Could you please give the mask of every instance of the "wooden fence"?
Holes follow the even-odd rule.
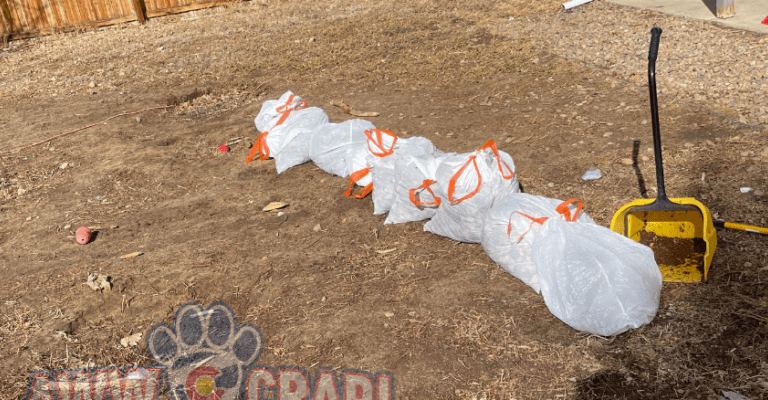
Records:
[[[58,32],[135,21],[142,23],[148,18],[194,10],[214,6],[224,0],[67,0],[0,0],[0,40],[5,41],[26,38]]]

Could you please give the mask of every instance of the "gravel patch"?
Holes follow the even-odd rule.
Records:
[[[651,28],[659,25],[663,30],[656,70],[660,95],[669,96],[677,100],[696,103],[744,123],[765,129],[768,124],[768,35],[722,27],[717,24],[597,1],[573,10],[545,16],[529,24],[520,21],[520,28],[532,37],[536,46],[564,58],[579,61],[603,70],[608,74],[639,86],[647,86],[647,59]]]

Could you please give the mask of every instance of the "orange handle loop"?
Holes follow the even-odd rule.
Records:
[[[470,156],[468,161],[463,165],[451,179],[449,182],[448,193],[448,199],[452,204],[456,204],[474,196],[480,189],[482,182],[482,177],[479,171],[476,159],[478,151],[479,152],[487,150],[491,150],[496,158],[499,170],[503,178],[508,180],[514,177],[514,172],[505,161],[501,159],[496,144],[493,140],[488,140],[483,146],[478,149],[474,155]],[[478,183],[476,188],[469,194],[459,199],[454,199],[453,196],[455,189],[455,185],[456,181],[469,164],[470,162],[474,165],[478,178]]]
[[[556,211],[563,216],[565,221],[571,222],[575,222],[577,219],[583,207],[583,202],[572,198],[563,202],[556,207]],[[547,217],[535,218],[519,211],[515,211],[510,215],[507,228],[507,235],[510,236],[512,227],[511,224],[511,219],[514,214],[519,214],[531,220],[532,221],[528,229],[519,236],[515,241],[518,242],[529,232],[534,223],[537,223],[541,225],[549,218]],[[572,216],[571,211],[569,207],[572,204],[576,204],[576,209]]]
[[[477,150],[482,151],[490,149],[493,153],[497,161],[498,167],[501,174],[504,179],[511,179],[515,175],[511,168],[506,162],[501,159],[498,149],[495,142],[492,140],[490,140]],[[508,173],[504,171],[505,167]]]
[[[272,129],[277,126],[281,125],[288,117],[292,111],[306,108],[306,102],[302,100],[294,104],[290,104],[293,102],[295,95],[291,94],[285,104],[276,108],[276,112],[280,113],[281,115],[280,119],[273,125]],[[266,137],[270,131],[264,131],[259,136],[257,140],[252,147],[245,161],[246,162],[251,162],[255,156],[257,152],[261,152],[260,160],[265,160],[269,158],[269,149],[266,143]]]
[[[395,144],[399,138],[395,134],[390,131],[375,129],[363,131],[368,138],[368,147],[370,152],[374,155],[380,157],[385,157],[393,153]],[[383,134],[393,138],[391,145],[387,148],[384,141]],[[376,150],[371,148],[372,142],[376,149]]]
[[[260,147],[260,142],[261,134],[258,140],[253,144],[250,150],[248,155],[245,160],[246,163],[252,161],[255,157]]]
[[[345,197],[350,197],[353,193],[354,185],[363,178],[370,172],[370,168],[366,167],[351,174],[349,179],[350,183],[349,187],[345,192]],[[354,193],[354,197],[361,199],[368,195],[372,191],[373,187],[373,183],[371,182],[356,193]]]
[[[534,223],[541,225],[548,220],[548,217],[535,218],[521,212],[515,211],[510,215],[507,228],[507,235],[509,236],[511,233],[511,219],[514,214],[518,214],[531,220],[532,221],[527,230],[520,235],[516,240],[516,242],[521,241],[524,237],[531,229]]]
[[[467,161],[453,176],[449,181],[448,192],[448,199],[450,203],[455,204],[459,203],[463,201],[472,197],[479,192],[482,182],[482,177],[477,166],[476,155],[471,155]],[[476,188],[465,196],[458,199],[454,199],[454,195],[456,183],[457,179],[461,176],[463,172],[471,163],[475,166],[474,167],[478,180]]]
[[[441,202],[440,198],[436,196],[430,187],[436,181],[429,179],[423,181],[421,186],[409,190],[409,197],[411,202],[416,206],[440,206]],[[431,202],[424,202],[420,200],[416,200],[416,191],[421,189],[426,190],[435,200]]]
[[[270,156],[270,152],[266,142],[266,138],[269,132],[270,131],[263,131],[259,136],[257,140],[252,148],[246,161],[246,162],[250,162],[255,155],[257,151],[261,154],[259,160],[267,160]]]
[[[565,220],[571,222],[576,222],[577,218],[583,207],[583,202],[577,199],[571,198],[558,205],[556,209],[558,213],[562,214]],[[569,207],[572,204],[576,204],[576,210],[571,217],[571,211]]]

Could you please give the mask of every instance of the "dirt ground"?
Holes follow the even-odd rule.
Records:
[[[494,264],[477,244],[462,244],[423,231],[423,223],[383,225],[384,216],[374,216],[371,199],[344,198],[348,180],[331,176],[309,163],[276,175],[273,160],[242,162],[258,133],[252,123],[263,101],[291,90],[327,112],[333,123],[353,118],[329,103],[340,99],[358,109],[381,113],[370,121],[403,137],[425,136],[443,151],[468,152],[493,139],[514,158],[518,177],[526,193],[584,200],[586,212],[605,227],[619,206],[639,197],[656,195],[647,88],[613,78],[608,72],[550,54],[515,27],[561,13],[558,1],[332,2],[250,1],[208,13],[155,20],[143,27],[128,25],[14,43],[1,57],[0,108],[0,271],[6,280],[0,292],[0,399],[23,399],[30,370],[152,363],[143,344],[122,349],[119,339],[171,320],[177,307],[192,300],[205,306],[219,299],[233,307],[239,322],[255,323],[265,335],[261,364],[393,372],[397,399],[631,399],[716,398],[726,389],[754,398],[768,398],[768,240],[758,234],[721,230],[708,284],[664,284],[659,312],[651,324],[609,339],[577,332],[550,314],[541,296]],[[672,197],[696,197],[719,219],[768,226],[768,141],[765,125],[745,125],[710,110],[706,102],[659,98],[668,193]],[[132,114],[16,152],[5,152],[127,112],[168,105],[173,107]],[[101,294],[84,285],[89,271],[110,275],[115,288]],[[92,244],[77,245],[73,232],[82,225],[97,227]],[[281,216],[261,210],[272,200],[290,203]],[[600,167],[604,178],[586,183],[580,176],[591,167]],[[230,154],[216,152],[218,145],[233,142]],[[627,161],[637,147],[637,171]],[[119,256],[137,251],[144,254],[128,260]]]

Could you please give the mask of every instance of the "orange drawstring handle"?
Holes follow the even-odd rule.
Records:
[[[521,241],[524,237],[531,229],[534,223],[539,223],[537,224],[542,225],[549,218],[547,217],[535,218],[521,212],[515,211],[510,215],[508,223],[507,232],[508,237],[511,233],[511,219],[514,214],[518,214],[531,220],[532,221],[527,230],[520,235],[515,241],[516,243]]]
[[[269,149],[266,144],[266,137],[269,131],[263,131],[259,136],[254,144],[251,149],[248,156],[245,161],[248,162],[252,161],[256,154],[258,152],[263,155],[259,158],[262,160],[269,158]]]
[[[492,140],[487,141],[478,151],[481,151],[489,149],[492,151],[497,160],[498,167],[501,174],[504,179],[511,179],[515,174],[506,162],[501,159],[496,143]],[[506,169],[510,173],[505,174],[502,164]]]
[[[441,202],[440,198],[436,196],[430,187],[436,181],[429,179],[425,179],[420,187],[413,188],[409,190],[409,197],[411,202],[416,206],[440,206]],[[435,200],[431,202],[424,202],[420,200],[416,200],[416,193],[419,189],[423,189],[430,193],[430,194]]]
[[[477,154],[470,156],[466,163],[457,171],[449,181],[448,192],[448,199],[451,204],[456,204],[461,202],[472,197],[479,192],[482,182],[482,177],[480,173],[478,168],[476,158]],[[454,193],[457,179],[461,176],[463,172],[470,164],[471,162],[474,167],[475,171],[477,175],[478,181],[476,188],[471,192],[463,197],[458,199],[453,198]]]
[[[577,218],[583,207],[583,202],[577,199],[571,198],[558,205],[556,209],[558,213],[562,214],[565,220],[571,222],[576,222]],[[569,205],[576,203],[576,209],[572,217]]]
[[[345,196],[349,198],[352,194],[355,183],[362,179],[370,172],[370,168],[366,167],[351,174],[349,180],[350,180],[350,184],[349,188],[345,192]],[[373,183],[371,182],[356,193],[353,196],[360,199],[363,198],[371,192],[373,188]]]
[[[303,99],[295,104],[290,104],[293,102],[295,95],[291,94],[285,104],[276,108],[276,112],[280,113],[281,115],[280,119],[273,125],[272,129],[277,126],[281,125],[288,117],[292,111],[307,108],[306,103]],[[264,131],[259,136],[257,140],[252,147],[245,161],[246,162],[251,162],[255,156],[257,152],[261,153],[260,160],[265,160],[269,158],[269,149],[266,143],[266,137],[270,131]]]
[[[482,184],[482,177],[478,168],[476,158],[479,152],[487,150],[491,150],[497,160],[499,170],[503,178],[508,180],[514,177],[514,173],[507,163],[501,159],[496,144],[493,140],[490,140],[478,149],[474,155],[470,156],[466,163],[456,172],[449,182],[448,191],[448,199],[452,204],[456,204],[474,196],[474,195],[478,193]],[[478,182],[476,188],[471,192],[463,197],[458,199],[454,199],[455,185],[459,177],[470,164],[473,164],[476,174],[477,172]],[[505,174],[505,167],[507,172]]]
[[[570,222],[576,222],[577,218],[583,207],[583,202],[572,198],[563,202],[556,207],[556,211],[563,216],[563,220]],[[508,223],[507,232],[508,237],[511,233],[511,219],[514,214],[519,214],[531,220],[532,221],[527,230],[520,235],[516,240],[518,243],[530,230],[535,222],[541,226],[549,218],[547,217],[535,218],[521,212],[515,211],[510,215]],[[568,206],[575,203],[577,208],[571,217],[571,210]]]
[[[368,147],[370,152],[377,157],[384,157],[393,154],[395,145],[398,139],[396,135],[390,131],[377,129],[372,129],[363,131],[368,138]],[[392,142],[388,149],[385,145],[383,134],[392,137]],[[375,150],[371,148],[371,142],[377,148]]]
[[[377,129],[364,130],[364,134],[368,137],[368,149],[374,156],[383,157],[393,154],[395,144],[398,139],[396,135],[390,131]],[[353,195],[354,185],[370,173],[370,168],[366,167],[351,174],[349,187],[345,192],[346,197]],[[373,188],[373,183],[371,182],[356,193],[354,193],[354,197],[359,198],[363,198],[369,194]],[[392,143],[387,147],[384,140],[384,135],[392,137]],[[372,143],[377,150],[371,148]]]

